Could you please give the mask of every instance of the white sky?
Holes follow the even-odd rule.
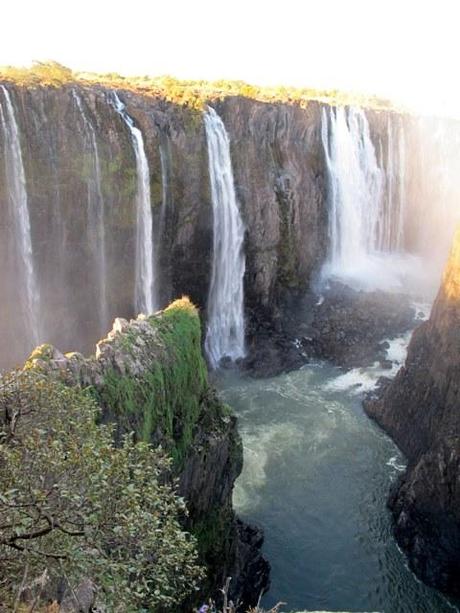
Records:
[[[53,59],[75,69],[102,72],[112,71],[124,74],[172,75],[183,78],[214,79],[240,79],[257,84],[279,84],[301,86],[333,87],[396,97],[424,109],[443,109],[460,115],[460,0],[264,0],[64,0],[2,0],[0,14],[0,64],[25,65],[34,60]]]

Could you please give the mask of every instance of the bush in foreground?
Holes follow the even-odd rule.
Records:
[[[5,375],[0,382],[0,602],[9,610],[16,610],[21,601],[33,602],[36,609],[61,592],[63,598],[78,601],[79,586],[90,579],[95,589],[97,602],[106,606],[108,610],[127,612],[168,608],[182,601],[197,585],[202,576],[193,538],[181,529],[179,517],[186,512],[184,505],[164,479],[169,470],[169,461],[161,452],[144,443],[135,443],[129,435],[118,448],[114,446],[111,426],[96,424],[98,410],[88,391],[68,387],[33,370],[26,370]]]

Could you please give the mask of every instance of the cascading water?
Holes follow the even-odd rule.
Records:
[[[244,324],[244,303],[243,280],[245,269],[245,258],[243,250],[244,228],[235,193],[228,135],[222,121],[214,109],[209,107],[204,116],[208,150],[213,212],[213,255],[210,286],[207,310],[208,318],[205,347],[210,364],[215,369],[223,357],[228,357],[233,360],[243,357],[245,353]]]
[[[366,288],[382,287],[388,290],[401,286],[401,281],[390,274],[385,262],[389,255],[398,255],[403,246],[404,210],[404,153],[400,150],[404,143],[403,135],[400,134],[396,148],[392,124],[388,122],[386,168],[379,166],[367,119],[363,110],[357,108],[331,107],[329,113],[323,108],[322,115],[322,138],[329,179],[329,215],[330,255],[323,271],[324,278],[338,277],[351,284]]]
[[[107,289],[107,275],[105,233],[105,205],[102,190],[100,161],[95,129],[86,113],[80,96],[76,90],[72,90],[72,95],[83,121],[86,140],[91,152],[91,172],[87,183],[88,187],[87,204],[87,216],[89,244],[90,251],[94,266],[97,271],[97,282],[99,290],[99,319],[100,333],[103,334],[107,331],[109,323]]]
[[[401,118],[400,120],[398,141],[399,165],[399,187],[398,194],[399,202],[398,217],[396,237],[397,242],[396,245],[399,250],[403,249],[405,223],[406,203],[406,145],[404,132],[404,128]]]
[[[381,231],[377,233],[378,243],[378,249],[383,252],[402,251],[404,238],[405,187],[405,152],[404,129],[402,124],[399,125],[397,142],[395,137],[392,116],[387,117],[387,152],[385,170],[385,198],[380,217]]]
[[[35,272],[30,219],[29,213],[26,180],[22,156],[19,130],[11,97],[6,87],[0,86],[4,100],[4,106],[0,98],[0,120],[4,133],[5,145],[4,149],[5,163],[5,173],[15,236],[15,243],[17,247],[17,258],[20,278],[24,288],[22,305],[24,312],[25,326],[28,331],[27,338],[36,345],[41,341],[40,308],[40,296]]]
[[[165,227],[167,210],[168,210],[170,202],[170,191],[169,187],[170,179],[170,158],[171,154],[170,150],[169,139],[165,143],[161,142],[159,147],[162,182],[162,201],[160,214],[159,233],[160,241],[163,236]]]
[[[374,148],[370,139],[368,123],[363,112],[359,109],[339,107],[335,109],[331,107],[329,120],[324,108],[322,119],[322,136],[330,182],[331,192],[330,204],[331,262],[334,267],[346,268],[355,266],[367,253],[377,248],[378,241],[379,215],[382,197],[382,172],[378,166]]]
[[[137,177],[136,210],[136,247],[135,270],[135,295],[134,300],[136,312],[142,312],[148,315],[158,309],[157,290],[155,281],[156,273],[152,218],[149,165],[146,155],[142,133],[127,112],[125,106],[116,93],[112,92],[112,102],[115,109],[119,114],[127,126],[131,134],[136,163]]]
[[[389,116],[387,119],[387,160],[385,176],[386,180],[385,192],[386,194],[386,206],[382,207],[381,212],[381,224],[382,230],[379,234],[378,238],[380,239],[378,246],[380,251],[391,250],[393,240],[392,233],[393,219],[392,219],[394,208],[393,204],[394,198],[395,168],[394,166],[393,135],[392,123]]]

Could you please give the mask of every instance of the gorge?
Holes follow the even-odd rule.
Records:
[[[75,83],[58,87],[20,87],[7,83],[2,86],[2,163],[1,201],[4,214],[1,280],[12,299],[4,301],[1,335],[9,349],[1,364],[7,366],[23,360],[36,341],[29,330],[41,324],[40,336],[62,347],[86,350],[104,333],[101,322],[166,305],[170,299],[185,293],[206,312],[211,289],[213,241],[212,178],[209,174],[205,124],[201,111],[154,97]],[[316,283],[321,269],[324,277],[355,275],[358,286],[365,282],[366,270],[350,270],[356,257],[381,287],[402,288],[408,283],[429,285],[433,293],[457,213],[454,204],[456,161],[450,154],[456,122],[424,119],[383,111],[334,108],[312,101],[305,105],[260,102],[236,96],[216,101],[215,109],[228,133],[235,184],[214,181],[214,188],[238,203],[241,219],[235,221],[235,238],[225,236],[237,253],[244,233],[238,277],[243,276],[244,298],[237,293],[233,306],[237,312],[243,308],[247,331],[245,342],[248,357],[257,345],[257,332],[282,321],[283,300],[303,293]],[[17,286],[11,228],[15,228],[23,262],[19,277],[27,276],[29,289],[18,300],[28,314],[21,314],[15,306]],[[224,348],[236,357],[243,355],[240,312],[235,323],[236,347]],[[23,179],[10,187],[12,176],[6,165],[22,161]],[[337,162],[349,154],[354,162],[348,184]],[[372,211],[352,195],[355,189],[373,200]],[[20,204],[21,216],[7,207],[14,197]],[[18,127],[14,155],[12,115]],[[443,203],[435,213],[433,202]],[[408,150],[420,153],[409,157]]]
[[[457,392],[442,385],[455,368],[457,311],[438,296],[431,318],[413,333],[407,364],[390,384],[376,383],[382,375],[394,376],[402,363],[412,330],[426,318],[460,213],[457,202],[460,162],[455,152],[460,139],[460,125],[455,120],[413,116],[407,112],[324,101],[261,100],[236,94],[206,96],[202,106],[177,102],[166,92],[154,93],[95,80],[35,86],[0,79],[0,277],[3,296],[0,306],[0,367],[6,369],[22,362],[37,344],[47,341],[70,355],[51,349],[45,362],[100,391],[103,409],[122,434],[131,428],[150,442],[164,445],[179,463],[180,492],[189,504],[191,530],[196,531],[209,571],[207,594],[218,592],[227,574],[233,577],[232,596],[253,605],[267,586],[268,564],[260,553],[263,538],[253,522],[265,529],[267,555],[273,567],[273,589],[263,601],[268,607],[286,599],[290,608],[445,612],[456,606],[434,590],[417,582],[394,543],[384,501],[391,483],[397,540],[409,554],[411,566],[429,585],[456,594],[441,564],[433,570],[426,558],[438,560],[438,548],[423,530],[424,492],[417,489],[417,474],[426,475],[426,463],[439,463],[439,482],[449,493],[456,467],[457,425],[447,416],[439,427],[436,409],[446,395],[449,416],[459,404]],[[136,388],[136,415],[123,414],[121,387],[110,399],[101,380],[109,367],[116,380],[132,376],[137,383],[156,364],[184,364],[190,356],[185,344],[169,353],[169,337],[154,345],[145,318],[185,294],[198,307],[203,332],[203,350],[222,398],[235,408],[241,427],[246,462],[232,501],[233,484],[242,467],[236,423],[201,376],[200,340],[193,339],[193,358],[199,365],[185,382],[172,424],[151,424],[146,416],[162,403],[161,391]],[[439,361],[447,342],[449,359],[432,376],[437,380],[425,425],[414,409],[420,398],[411,390],[425,375],[415,370],[417,362]],[[388,431],[409,461],[407,473],[397,481],[406,461],[390,440],[362,413],[360,402],[364,391],[385,394],[367,401],[367,411]],[[454,493],[448,499],[451,548],[458,552]],[[114,318],[120,318],[93,358],[83,358],[108,331]],[[417,423],[419,447],[413,449],[406,430]],[[450,574],[458,579],[458,562],[447,562]],[[190,407],[201,402],[198,418]],[[457,286],[450,272],[446,286]],[[173,386],[164,385],[174,399]]]

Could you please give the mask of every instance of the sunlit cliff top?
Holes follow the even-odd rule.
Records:
[[[452,300],[460,300],[460,227],[459,225],[454,238],[453,245],[443,279],[443,287],[445,295]]]
[[[248,84],[242,81],[202,81],[180,80],[170,76],[152,77],[147,76],[125,77],[115,73],[101,74],[74,72],[70,69],[56,62],[36,62],[29,68],[6,66],[0,68],[0,81],[12,82],[19,86],[37,87],[41,86],[56,87],[71,83],[77,83],[81,85],[100,85],[111,88],[128,90],[145,95],[164,98],[169,101],[196,109],[201,109],[206,102],[231,96],[242,96],[264,102],[282,102],[303,106],[312,100],[335,105],[355,105],[380,110],[405,111],[403,107],[389,100],[374,96],[336,90],[322,90],[311,88],[271,87],[261,87]]]

